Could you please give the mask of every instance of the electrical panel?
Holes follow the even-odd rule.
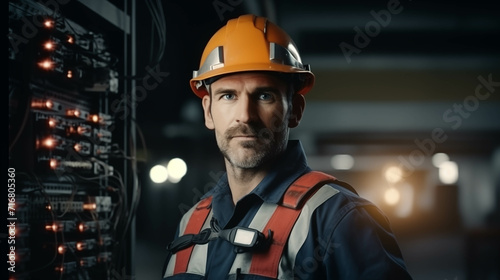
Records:
[[[72,20],[71,16],[54,9],[54,4],[45,6],[41,2],[29,1],[9,1],[9,48],[8,52],[9,72],[9,142],[8,238],[7,265],[10,279],[116,279],[123,270],[119,262],[124,252],[125,235],[128,228],[129,214],[127,192],[120,163],[127,155],[121,146],[124,136],[116,134],[127,125],[119,121],[110,109],[111,100],[120,94],[121,56],[109,50],[110,40],[98,30],[91,30]]]

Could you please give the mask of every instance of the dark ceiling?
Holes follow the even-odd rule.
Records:
[[[166,123],[183,121],[181,111],[185,102],[196,100],[188,86],[191,71],[197,69],[202,50],[211,35],[229,19],[245,13],[252,13],[268,17],[288,31],[297,44],[305,63],[310,63],[318,77],[328,76],[332,72],[353,73],[357,78],[389,68],[397,74],[402,70],[412,71],[459,70],[486,71],[499,68],[500,56],[500,11],[498,1],[469,1],[465,2],[449,1],[316,1],[282,0],[244,1],[238,0],[216,0],[212,1],[164,1],[164,10],[167,37],[166,48],[160,67],[171,75],[138,106],[138,120],[146,123],[155,122]],[[151,32],[152,26],[151,16],[145,6],[139,2],[137,9],[138,49],[138,70],[146,65],[156,42]],[[326,79],[318,79],[318,89],[310,96],[315,99],[332,99],[330,92],[321,89]],[[373,33],[365,47],[356,41],[357,30]],[[342,43],[358,50],[346,57],[341,48]],[[337,97],[347,100],[349,95],[340,93]],[[441,71],[435,75],[444,75],[449,72]],[[353,95],[359,101],[364,97]],[[448,92],[442,92],[444,97],[449,96]],[[392,100],[390,96],[382,100]]]
[[[494,81],[500,80],[500,10],[498,1],[486,0],[461,2],[455,1],[402,1],[390,0],[378,1],[222,0],[137,1],[136,17],[137,41],[137,75],[144,75],[148,66],[154,65],[154,57],[162,53],[157,70],[163,75],[158,84],[143,95],[137,104],[136,122],[149,148],[163,150],[168,141],[179,141],[181,146],[184,138],[214,138],[204,127],[199,100],[191,91],[188,83],[193,71],[198,69],[201,53],[212,34],[232,18],[249,13],[267,17],[287,31],[296,42],[304,63],[310,64],[316,77],[315,87],[307,97],[306,115],[295,132],[313,147],[319,143],[340,144],[336,139],[374,139],[375,134],[383,135],[380,141],[390,142],[402,135],[405,141],[412,141],[418,135],[427,136],[435,127],[445,127],[451,135],[479,135],[459,148],[476,140],[497,138],[500,130],[500,98],[498,94],[490,94],[478,110],[457,129],[450,126],[453,122],[445,120],[442,115],[456,104],[461,103],[473,94],[480,77]],[[123,1],[115,0],[110,2],[122,9]],[[99,27],[99,23],[88,17],[88,23]],[[162,5],[161,12],[149,4]],[[162,25],[160,29],[155,22],[155,17]],[[497,140],[486,149],[496,146]]]

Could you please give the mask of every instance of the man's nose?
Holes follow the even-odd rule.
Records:
[[[255,101],[249,96],[243,96],[238,99],[237,117],[237,122],[248,123],[255,119],[257,116],[257,107]]]

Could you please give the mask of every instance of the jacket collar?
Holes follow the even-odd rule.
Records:
[[[260,197],[263,201],[271,203],[279,203],[286,190],[297,178],[310,169],[307,165],[306,157],[301,144],[298,140],[289,140],[288,145],[286,150],[280,158],[276,160],[276,163],[264,178],[251,193],[252,193]]]

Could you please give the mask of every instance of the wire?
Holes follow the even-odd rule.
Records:
[[[72,192],[70,196],[67,201],[66,207],[63,212],[59,215],[58,214],[58,218],[60,218],[64,216],[69,210],[71,205],[68,203],[73,201],[78,189],[78,188],[73,179],[69,176],[66,177],[70,178],[71,184],[73,188]]]
[[[167,43],[166,30],[166,20],[161,0],[145,0],[146,6],[148,11],[151,16],[151,37],[150,48],[151,46],[149,61],[148,65],[153,67],[159,64],[162,60],[164,56]],[[139,80],[143,79],[145,74],[140,75],[130,76],[120,76],[119,79],[126,80]],[[157,44],[155,38],[159,39]]]
[[[145,138],[142,130],[140,126],[135,119],[132,120],[134,121],[136,128],[136,130],[138,134],[142,144],[142,146],[144,153],[144,159],[139,160],[137,159],[139,161],[146,162],[149,157],[148,155],[148,151]]]
[[[163,12],[163,8],[161,2],[157,0],[146,0],[146,5],[152,17],[152,24],[156,29],[159,42],[158,51],[154,57],[151,57],[151,65],[155,65],[159,64],[164,54],[166,43],[166,30],[165,17]],[[152,40],[151,45],[154,45],[154,42]],[[152,34],[152,38],[154,38],[154,34]]]
[[[116,211],[117,216],[113,219],[110,219],[115,221],[113,227],[113,232],[116,232],[118,229],[118,225],[120,224],[122,217],[126,217],[128,215],[127,210],[126,198],[127,196],[126,187],[125,187],[121,173],[115,170],[113,175],[110,174],[91,177],[86,177],[76,174],[74,175],[86,181],[92,182],[100,186],[102,185],[94,180],[99,180],[103,178],[110,178],[114,179],[118,182],[119,186],[118,188],[119,192],[118,199],[118,207],[121,209],[118,211]],[[116,189],[109,186],[105,188],[107,191],[111,190],[115,193]],[[115,213],[112,213],[111,217],[115,214]],[[115,212],[116,209],[112,211]]]
[[[50,207],[50,212],[52,223],[54,224],[58,221],[56,218],[52,209],[51,200],[47,193],[45,192],[45,188],[38,177],[34,174],[24,173],[26,172],[21,172],[17,174],[19,175],[23,175],[35,181],[35,183],[40,187],[35,190],[40,192],[47,202]],[[47,263],[39,267],[31,269],[30,271],[27,271],[28,274],[45,269],[46,268],[53,264],[56,260],[58,255],[58,247],[57,249],[58,240],[57,236],[58,234],[57,230],[55,231],[54,232],[54,245],[55,243],[54,250],[54,255],[51,260]],[[61,233],[61,241],[64,242],[64,235],[65,234]]]
[[[132,221],[135,216],[138,205],[140,200],[140,196],[141,190],[137,174],[137,170],[136,161],[132,159],[131,163],[133,180],[132,185],[133,187],[132,192],[130,212],[127,213],[127,220],[124,226],[124,229],[120,238],[118,239],[121,241],[124,239],[130,226]],[[135,159],[135,154],[136,152],[133,143],[130,145],[132,150],[130,153],[134,155],[131,157]]]

